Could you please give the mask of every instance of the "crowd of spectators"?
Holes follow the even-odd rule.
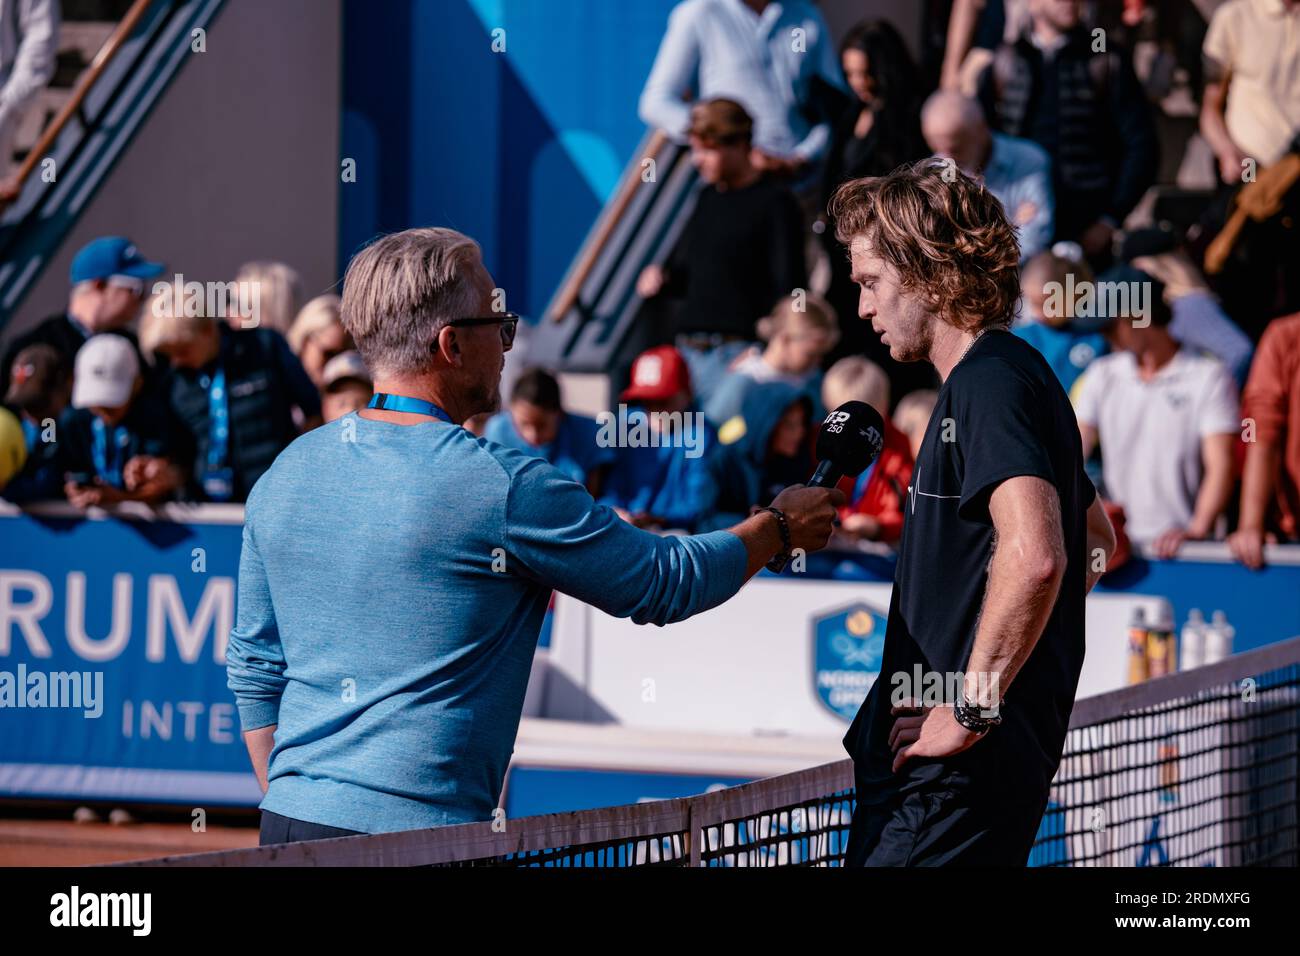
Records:
[[[641,117],[686,144],[703,185],[672,249],[638,275],[637,294],[666,307],[656,346],[638,356],[608,422],[567,411],[556,374],[532,367],[517,378],[502,412],[466,426],[490,440],[545,458],[638,527],[697,530],[726,526],[808,474],[823,412],[851,399],[873,404],[887,420],[883,455],[861,476],[845,480],[841,539],[894,542],[901,530],[914,458],[940,387],[928,365],[895,363],[857,312],[858,294],[824,208],[840,183],[926,159],[979,180],[1002,204],[1019,238],[1022,297],[1007,327],[1040,350],[1072,398],[1094,480],[1127,534],[1169,557],[1187,540],[1224,538],[1243,563],[1259,566],[1264,542],[1300,536],[1300,0],[1211,0],[1193,5],[1069,0],[953,0],[943,68],[929,90],[898,29],[881,19],[859,23],[836,48],[821,14],[809,0],[683,0],[675,9],[640,101]],[[80,507],[130,500],[242,501],[279,452],[300,433],[365,405],[371,381],[341,322],[336,295],[305,299],[297,273],[279,262],[249,263],[235,278],[259,289],[257,317],[236,295],[220,312],[149,294],[164,270],[121,237],[91,242],[73,261],[67,307],[10,343],[0,370],[0,393],[23,429],[27,463],[2,492],[14,502],[59,496]],[[1174,34],[1161,17],[1200,29],[1202,62],[1173,64],[1174,75],[1194,78],[1206,178],[1198,214],[1175,222],[1161,216],[1154,188],[1167,141],[1161,121],[1169,87],[1131,45]],[[1117,288],[1145,290],[1130,299],[1106,294]],[[641,442],[610,437],[637,430]]]
[[[687,143],[706,186],[699,205],[665,262],[645,269],[638,291],[645,297],[677,297],[677,315],[662,330],[689,372],[692,406],[719,431],[698,522],[747,502],[765,504],[771,481],[805,473],[822,410],[851,396],[894,414],[884,457],[847,490],[843,536],[889,541],[896,538],[914,450],[926,428],[938,383],[926,366],[895,364],[857,313],[857,292],[825,211],[826,200],[845,181],[929,158],[977,179],[999,200],[1018,233],[1023,297],[1007,325],[1043,354],[1074,401],[1090,470],[1117,521],[1159,556],[1176,555],[1185,540],[1225,538],[1242,561],[1257,566],[1266,540],[1297,540],[1300,316],[1300,4],[1294,0],[1207,0],[1205,3],[954,0],[938,88],[930,88],[893,25],[878,19],[855,25],[839,45],[839,71],[826,67],[830,36],[814,4],[765,0],[685,0],[676,9],[642,100],[642,118]],[[1196,216],[1161,208],[1158,186],[1177,185],[1202,165]],[[1168,134],[1178,115],[1196,117],[1200,132],[1190,143]],[[1163,152],[1178,151],[1179,182],[1157,180]],[[803,58],[792,60],[779,41],[802,28]],[[802,452],[787,457],[782,437],[804,432]]]
[[[252,263],[240,269],[235,282],[218,284],[228,299],[174,294],[162,263],[147,260],[127,237],[104,237],[88,243],[73,259],[66,308],[12,340],[0,365],[0,385],[7,414],[18,419],[26,452],[23,465],[0,490],[8,501],[20,503],[62,498],[80,509],[131,501],[158,504],[169,501],[242,502],[279,453],[300,434],[363,406],[371,395],[370,374],[340,323],[338,296],[320,296],[300,308],[301,280],[284,263]],[[239,294],[253,286],[257,295]]]

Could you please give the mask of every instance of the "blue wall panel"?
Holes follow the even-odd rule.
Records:
[[[511,309],[534,318],[546,304],[645,131],[636,114],[636,102],[661,38],[673,0],[644,0],[635,4],[598,0],[347,0],[344,9],[343,128],[340,156],[356,158],[358,182],[341,184],[339,253],[341,270],[358,247],[378,234],[415,226],[445,225],[468,233],[483,245],[486,260]],[[493,30],[504,30],[505,52],[493,52]]]

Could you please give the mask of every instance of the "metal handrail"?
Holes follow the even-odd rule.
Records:
[[[16,191],[20,191],[46,153],[52,148],[66,126],[76,116],[93,86],[133,32],[154,0],[136,0],[95,56],[91,64],[80,76],[71,96],[31,149],[10,182]]]
[[[555,322],[561,321],[577,302],[581,291],[614,232],[627,212],[641,183],[640,166],[646,158],[654,158],[669,141],[667,134],[657,129],[650,134],[643,149],[639,149],[627,166],[617,191],[591,239],[585,246],[577,263],[554,300],[548,317]]]

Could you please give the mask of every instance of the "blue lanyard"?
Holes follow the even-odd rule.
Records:
[[[207,451],[207,463],[210,470],[220,469],[226,465],[229,446],[229,410],[224,369],[224,365],[218,365],[212,376],[209,388],[209,439]]]
[[[446,411],[431,402],[407,396],[383,393],[375,393],[368,404],[368,408],[428,416],[453,424],[451,417]]]
[[[97,475],[105,482],[119,489],[124,488],[123,481],[121,456],[122,448],[129,439],[129,435],[115,427],[110,428],[97,416],[93,416],[92,421],[93,440],[92,452]]]

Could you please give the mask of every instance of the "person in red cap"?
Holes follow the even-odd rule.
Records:
[[[639,527],[692,529],[711,508],[715,496],[707,462],[717,445],[717,434],[694,405],[691,378],[683,355],[673,346],[659,346],[643,353],[633,362],[630,385],[622,392],[617,413],[605,412],[598,416],[597,444],[617,450],[600,502],[611,507],[625,520]]]

